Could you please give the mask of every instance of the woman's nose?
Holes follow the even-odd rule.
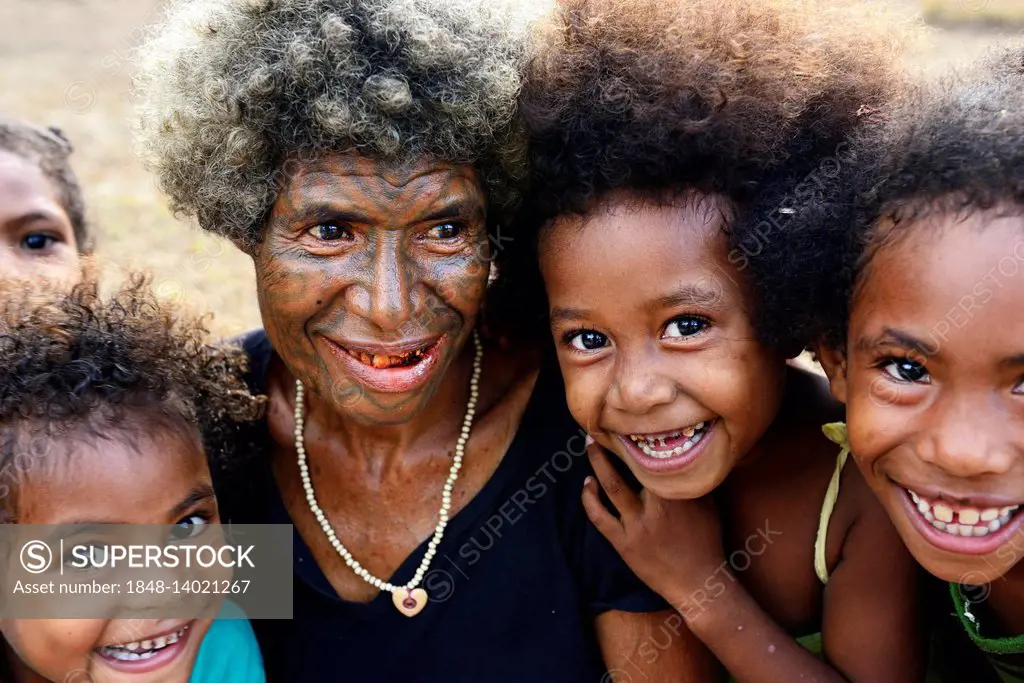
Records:
[[[613,408],[632,414],[645,414],[660,406],[672,403],[677,397],[677,386],[675,381],[660,372],[656,363],[650,359],[642,357],[634,360],[628,360],[620,364],[616,378],[612,385],[607,403]]]
[[[365,315],[375,326],[382,330],[393,331],[408,322],[412,314],[411,285],[412,276],[411,266],[403,256],[397,245],[384,245],[375,256],[371,277],[367,287],[369,296],[368,305]]]

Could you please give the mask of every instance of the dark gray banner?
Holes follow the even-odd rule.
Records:
[[[289,525],[33,525],[0,524],[0,619],[190,619],[209,618],[292,619],[292,553],[293,527]]]

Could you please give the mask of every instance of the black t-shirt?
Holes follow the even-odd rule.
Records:
[[[593,629],[594,618],[604,611],[651,612],[668,606],[637,579],[587,519],[580,503],[583,480],[591,471],[585,453],[584,434],[568,413],[557,363],[546,361],[512,444],[490,480],[470,503],[452,519],[422,584],[430,599],[423,611],[411,618],[398,613],[386,591],[365,605],[342,600],[328,583],[299,534],[295,534],[294,620],[254,622],[271,682],[375,681],[497,683],[597,683],[606,674]],[[268,456],[257,452],[241,486],[223,482],[222,518],[239,523],[291,523],[273,481]],[[263,393],[272,349],[263,331],[257,331],[242,338],[252,365],[251,389]],[[388,580],[397,585],[406,584],[425,555],[425,540]],[[264,452],[270,438],[263,423],[253,443]]]

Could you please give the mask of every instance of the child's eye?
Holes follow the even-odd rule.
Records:
[[[921,364],[913,360],[906,358],[901,358],[897,359],[887,359],[881,366],[884,372],[895,379],[907,382],[925,382],[930,379],[926,368]]]
[[[669,322],[665,330],[664,337],[669,338],[684,338],[691,337],[705,330],[710,324],[708,320],[699,316],[687,315],[675,319]]]
[[[183,540],[201,535],[209,521],[206,517],[200,514],[192,514],[176,522],[171,531],[172,540]]]
[[[433,227],[429,230],[427,234],[429,238],[434,239],[448,240],[456,238],[462,233],[462,227],[454,223],[444,223]]]
[[[67,554],[63,559],[63,564],[70,569],[86,572],[106,566],[108,554],[110,550],[109,546],[94,541],[75,545],[75,552]]]
[[[607,337],[600,333],[592,330],[586,330],[578,332],[572,333],[566,336],[566,342],[570,344],[576,349],[582,351],[590,351],[597,350],[606,346],[608,342]]]
[[[32,233],[25,236],[22,240],[21,244],[23,248],[32,251],[41,251],[48,248],[58,241],[53,237],[42,233]]]
[[[1013,388],[1013,393],[1016,394],[1024,395],[1024,378]]]
[[[324,223],[315,226],[309,231],[313,236],[322,241],[337,241],[351,238],[351,231],[346,228],[330,223]]]

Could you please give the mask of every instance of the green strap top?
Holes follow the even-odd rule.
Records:
[[[988,638],[981,635],[980,625],[976,616],[971,611],[971,601],[966,599],[959,585],[955,583],[950,583],[950,591],[955,608],[960,621],[972,642],[981,650],[987,654],[991,663],[1002,680],[1006,683],[1024,683],[1024,664],[1014,664],[1001,660],[1003,656],[1024,654],[1024,634],[1013,637],[997,638]]]
[[[827,563],[826,546],[828,527],[831,516],[838,498],[842,471],[850,453],[847,428],[844,422],[825,424],[821,429],[826,437],[841,447],[837,462],[823,502],[815,543],[814,562],[816,574],[823,584],[827,584],[829,576]]]

